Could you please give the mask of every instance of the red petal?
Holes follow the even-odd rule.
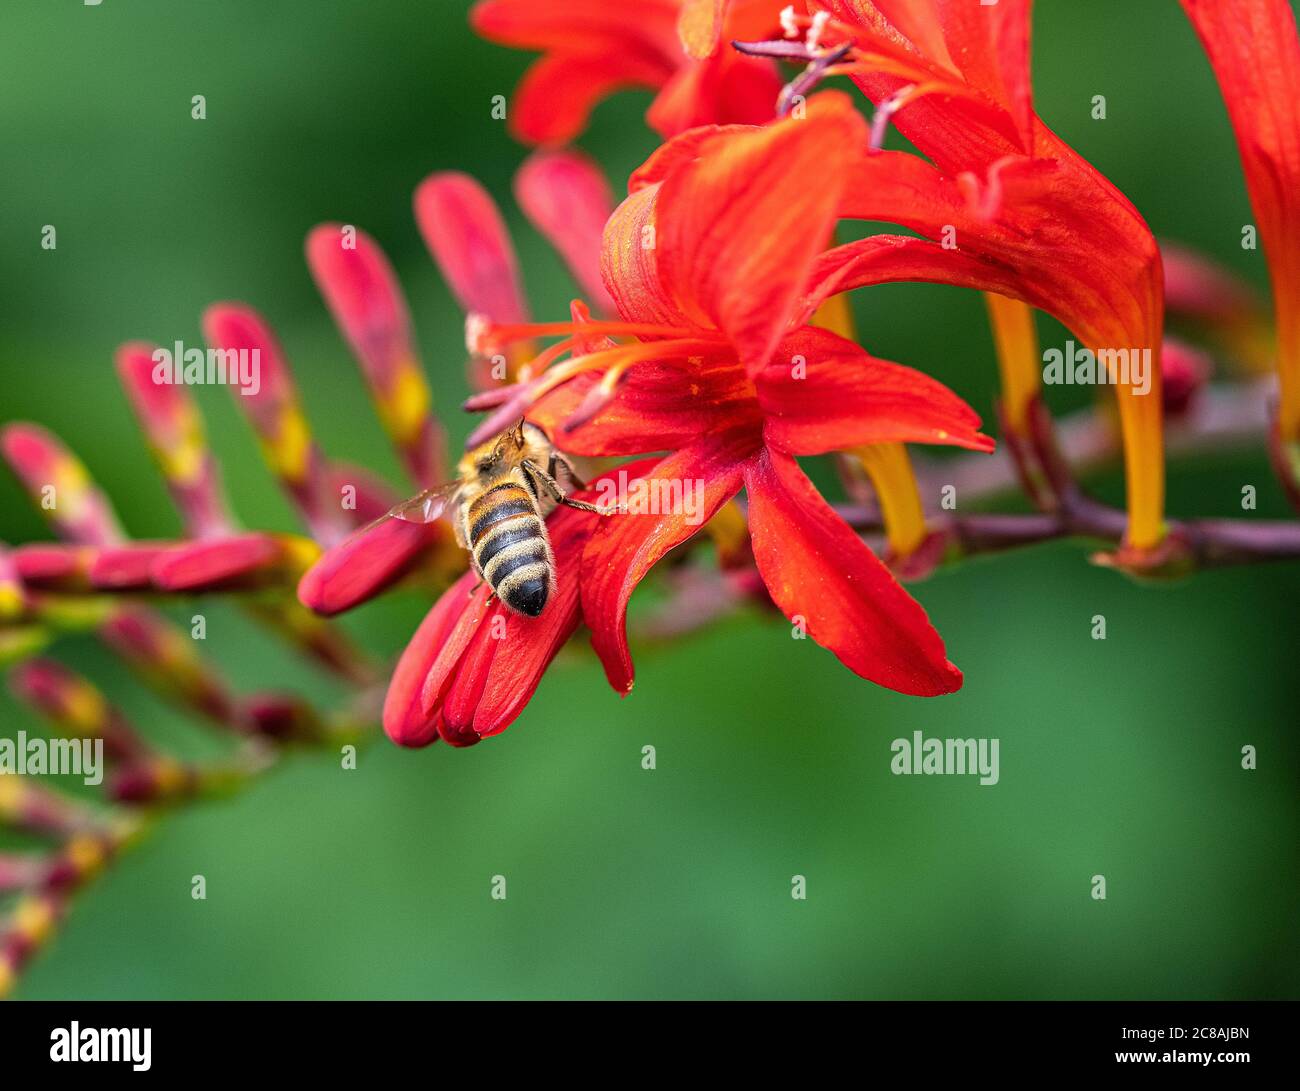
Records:
[[[941,255],[886,235],[836,248],[821,256],[809,280],[814,281],[855,254],[863,254],[862,270],[878,262],[899,267],[881,279],[918,279],[977,286],[1025,300],[1057,317],[1088,345],[1158,347],[1162,316],[1159,254],[1151,233],[1134,207],[1110,183],[1064,145],[1056,141],[1040,158],[1010,155],[951,177],[911,155],[884,153],[863,157],[841,208],[842,215],[903,224],[942,244]],[[901,269],[915,259],[928,271],[913,277],[901,276]],[[890,256],[876,251],[881,247],[900,247],[901,253]],[[945,262],[951,266],[951,276],[941,272]]]
[[[394,270],[375,240],[355,227],[326,222],[311,229],[304,244],[308,266],[336,322],[360,362],[369,381],[386,391],[394,374],[415,358],[408,306]]]
[[[249,583],[268,570],[278,567],[284,559],[284,547],[281,540],[273,535],[254,532],[227,538],[206,540],[176,547],[163,553],[155,559],[151,571],[152,581],[158,588],[169,591],[196,591]]]
[[[711,58],[682,67],[663,87],[647,112],[646,118],[649,125],[665,139],[701,125],[761,125],[774,120],[782,82],[775,65],[766,59],[742,56],[729,48]]]
[[[756,380],[759,401],[766,415],[765,438],[790,453],[810,455],[884,442],[916,442],[948,444],[991,452],[994,441],[978,432],[980,418],[964,401],[941,383],[913,369],[874,358],[857,345],[826,330],[808,327],[783,340],[772,360]]]
[[[506,620],[506,608],[494,601],[460,660],[439,708],[439,735],[452,746],[461,747],[476,745],[482,737],[474,728],[475,712],[494,667],[496,654],[503,640],[495,634],[503,631]]]
[[[94,563],[96,551],[90,547],[55,543],[30,543],[15,547],[8,555],[12,568],[22,583],[42,588],[69,589],[85,589],[89,587],[89,572]]]
[[[1029,150],[1033,145],[1034,117],[1029,72],[1030,0],[1002,0],[994,5],[966,3],[962,0],[942,0],[937,6],[943,26],[949,56],[956,61],[966,82],[978,88],[1006,107],[1015,121],[1023,146]]]
[[[509,114],[509,131],[521,141],[534,144],[561,145],[574,140],[586,127],[594,107],[615,90],[636,87],[655,88],[665,80],[666,74],[662,64],[611,54],[553,54],[538,60],[528,69],[516,90]]]
[[[659,189],[655,244],[659,277],[684,314],[699,324],[711,323],[728,335],[751,374],[763,366],[786,329],[810,267],[834,223],[850,168],[867,138],[866,126],[846,95],[828,91],[811,100],[805,119],[792,118],[708,144],[710,155],[670,169]],[[634,202],[650,190],[629,197]]]
[[[929,94],[916,99],[892,118],[894,126],[946,172],[982,167],[1008,154],[1032,152],[1026,126],[1028,103],[1028,11],[1024,0],[1002,0],[996,5],[979,5],[960,0],[892,0],[888,3],[873,3],[869,0],[819,0],[819,5],[853,28],[852,38],[860,50],[881,53],[915,70],[907,75],[881,70],[854,77],[854,82],[877,104],[909,84],[922,85],[937,81],[972,88],[973,94]],[[1007,4],[1006,13],[987,14]],[[1002,40],[995,44],[991,33],[1000,33]]]
[[[160,453],[177,457],[191,447],[203,448],[203,428],[190,390],[177,384],[154,382],[156,346],[141,342],[132,342],[119,345],[114,358],[122,385],[151,443]],[[195,470],[200,468],[199,460],[194,458]]]
[[[930,236],[938,235],[945,226],[951,225],[956,233],[958,244],[967,231],[987,230],[987,224],[978,223],[967,202],[951,178],[920,157],[907,152],[880,151],[863,157],[846,190],[840,210],[841,217],[893,222]]]
[[[528,311],[521,288],[516,256],[505,224],[491,196],[471,176],[447,171],[429,176],[418,187],[413,200],[418,227],[429,250],[461,307],[468,313],[479,313],[504,324],[528,321]]]
[[[586,296],[604,313],[611,314],[615,309],[602,281],[600,271],[601,240],[604,227],[614,207],[613,195],[603,173],[593,160],[578,151],[539,151],[528,158],[515,176],[515,192],[519,205],[538,229],[561,254]]]
[[[689,513],[683,503],[678,510],[654,514],[630,512],[612,516],[596,527],[582,554],[582,613],[592,632],[592,645],[603,662],[609,683],[622,695],[631,690],[634,672],[626,635],[626,605],[639,582],[667,552],[699,531],[715,511],[740,491],[743,461],[756,450],[752,433],[730,433],[704,439],[655,463],[625,469],[629,480],[645,480],[649,489],[657,482],[680,483],[680,489],[700,487],[700,505]],[[620,498],[626,504],[632,497]]]
[[[658,56],[665,62],[681,54],[676,32],[678,0],[644,0],[634,5],[597,0],[481,0],[471,10],[470,23],[476,32],[492,40],[520,48],[543,50],[579,50],[594,53],[634,52],[641,56]]]
[[[806,322],[822,301],[830,296],[862,286],[909,281],[940,283],[991,291],[1042,306],[1041,293],[1013,267],[960,250],[946,250],[936,243],[910,236],[876,235],[829,250],[819,258],[809,276],[807,293],[801,301],[800,315]]]
[[[400,656],[385,697],[382,720],[386,734],[398,745],[420,748],[438,739],[438,717],[429,718],[421,709],[420,694],[426,678],[443,645],[469,601],[469,592],[477,580],[477,574],[466,573],[444,593],[430,610]]]
[[[743,134],[752,132],[752,125],[704,125],[678,134],[655,150],[629,178],[628,192],[633,193],[661,182],[674,168],[702,157],[711,142],[720,137]]]
[[[89,573],[90,582],[97,588],[120,590],[148,588],[151,584],[152,568],[156,561],[174,546],[170,544],[133,543],[128,546],[108,547],[97,552]]]
[[[629,321],[657,325],[681,324],[682,318],[678,307],[660,279],[657,262],[655,215],[659,186],[642,188],[626,198],[613,213],[606,225],[602,240],[601,271],[604,284],[620,315]]]
[[[429,719],[441,714],[441,708],[451,685],[455,682],[462,658],[484,622],[493,609],[494,603],[489,601],[490,589],[484,584],[475,584],[475,589],[469,596],[422,682],[420,698],[422,714]]]
[[[1279,377],[1281,384],[1278,420],[1284,436],[1300,435],[1300,244],[1300,45],[1293,5],[1283,0],[1257,0],[1236,4],[1202,0],[1183,0],[1183,5],[1200,38],[1218,79],[1236,136],[1250,198],[1269,265],[1277,320]]]
[[[683,447],[724,423],[730,428],[750,427],[756,434],[761,422],[752,389],[729,347],[705,346],[688,361],[680,359],[639,363],[630,369],[611,401],[588,424],[566,433],[563,425],[580,406],[596,379],[583,375],[544,397],[529,410],[528,417],[568,451],[585,456],[626,456]]]
[[[944,35],[944,29],[937,3],[913,0],[869,0],[883,18],[878,25],[892,24],[893,28],[916,46],[922,54],[955,70],[956,66],[949,54]],[[867,24],[870,17],[869,10],[864,10],[846,19],[841,15],[841,19],[852,24]],[[835,5],[866,8],[855,0],[829,0],[827,6],[834,10]]]
[[[802,618],[809,637],[830,650],[854,672],[889,689],[927,697],[957,690],[963,681],[960,671],[947,660],[942,641],[919,604],[899,585],[889,571],[826,503],[790,456],[768,450],[745,468],[750,527],[756,562],[774,601],[791,620]]]
[[[324,553],[302,577],[297,587],[298,601],[318,614],[330,616],[352,608],[374,596],[408,572],[446,530],[439,524],[420,524],[390,517],[363,528]]]

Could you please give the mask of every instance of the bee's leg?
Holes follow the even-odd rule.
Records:
[[[473,551],[470,551],[470,564],[472,569],[478,578],[476,582],[468,593],[468,597],[472,597],[487,582],[482,571],[479,566]],[[490,593],[488,601],[490,602],[495,595],[495,588]]]
[[[587,486],[579,477],[571,464],[556,451],[552,450],[549,459],[547,471],[552,478],[557,478],[557,469],[562,466],[573,488],[580,491]]]
[[[472,598],[478,591],[481,587],[487,585],[487,581],[480,576],[478,580],[468,593],[467,597]],[[497,598],[497,591],[492,587],[486,601],[490,603]]]
[[[621,509],[617,507],[608,508],[604,508],[582,501],[576,500],[565,496],[560,499],[560,502],[570,507],[604,516],[608,516],[620,513]]]
[[[576,509],[590,512],[604,516],[616,514],[621,510],[617,508],[602,508],[584,501],[573,499],[565,492],[553,475],[530,461],[525,460],[524,465],[529,473],[547,490],[557,502]],[[553,454],[550,462],[553,468],[556,460]]]

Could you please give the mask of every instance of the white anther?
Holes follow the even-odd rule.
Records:
[[[830,18],[830,12],[823,10],[814,15],[806,37],[806,44],[810,52],[816,52],[820,45],[820,39]]]
[[[489,347],[487,339],[491,326],[490,320],[481,313],[472,312],[466,315],[465,326],[465,339],[467,351],[474,356],[486,356],[489,352]]]

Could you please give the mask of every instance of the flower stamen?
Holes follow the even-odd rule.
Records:
[[[637,361],[630,361],[615,366],[609,369],[598,384],[589,391],[577,409],[561,424],[561,431],[565,433],[572,432],[590,421],[613,400],[629,369]]]
[[[626,344],[575,357],[551,367],[532,380],[505,389],[510,395],[501,401],[498,408],[472,432],[467,442],[471,446],[484,442],[526,414],[528,408],[548,393],[581,374],[596,371],[614,370],[620,373],[636,363],[667,357],[689,356],[693,352],[698,352],[701,338],[684,339]],[[617,323],[590,323],[583,326],[608,325],[621,325]],[[592,415],[601,409],[597,404]],[[616,387],[618,378],[610,382]]]
[[[805,98],[825,76],[829,68],[845,58],[853,48],[853,41],[848,41],[831,51],[813,59],[799,76],[784,86],[778,99],[777,110],[778,116],[785,116],[797,99]],[[810,52],[816,52],[815,46],[809,45]]]

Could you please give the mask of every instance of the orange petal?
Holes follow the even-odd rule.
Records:
[[[619,205],[606,224],[602,242],[601,269],[604,284],[620,315],[630,321],[658,325],[679,324],[681,318],[677,305],[666,290],[659,276],[655,216],[659,187],[651,186],[632,194]]]
[[[762,368],[788,326],[806,275],[835,221],[850,169],[867,138],[866,126],[846,95],[829,91],[811,100],[805,118],[793,118],[709,144],[710,155],[671,169],[658,189],[655,247],[660,280],[686,316],[699,324],[712,324],[728,335],[751,374]]]
[[[582,133],[595,106],[615,90],[634,87],[658,87],[668,76],[659,65],[611,53],[598,55],[578,54],[549,55],[537,61],[528,69],[516,90],[508,115],[511,134],[526,143],[554,146],[570,142]]]
[[[947,660],[943,643],[920,605],[897,582],[886,567],[829,507],[791,457],[769,450],[748,466],[745,474],[752,541],[758,568],[776,604],[815,641],[833,652],[852,671],[880,685],[904,693],[927,697],[952,692],[961,687],[962,673]]]
[[[700,505],[692,514],[684,509],[657,513],[632,510],[611,517],[596,527],[582,554],[582,613],[592,633],[592,645],[603,662],[610,685],[621,695],[630,691],[633,683],[633,667],[626,636],[626,611],[631,594],[650,569],[670,550],[699,531],[713,514],[741,489],[742,461],[756,451],[756,436],[731,434],[704,439],[655,463],[645,462],[624,470],[629,478],[680,483],[684,497],[686,488],[700,488]]]
[[[724,17],[727,0],[683,0],[677,24],[677,31],[684,50],[691,57],[698,60],[709,56],[716,51],[722,31]]]
[[[783,450],[802,455],[820,454],[871,444],[901,442],[948,444],[990,452],[994,441],[978,432],[980,420],[975,411],[943,384],[918,371],[873,357],[857,345],[828,331],[808,327],[785,339],[774,357],[756,379],[759,401],[766,414],[765,438]]]
[[[1279,393],[1278,428],[1284,440],[1300,439],[1300,250],[1300,42],[1292,5],[1284,0],[1256,0],[1233,5],[1214,0],[1183,0],[1183,5],[1204,46],[1218,79],[1237,139],[1248,190],[1269,265],[1277,320]]]

